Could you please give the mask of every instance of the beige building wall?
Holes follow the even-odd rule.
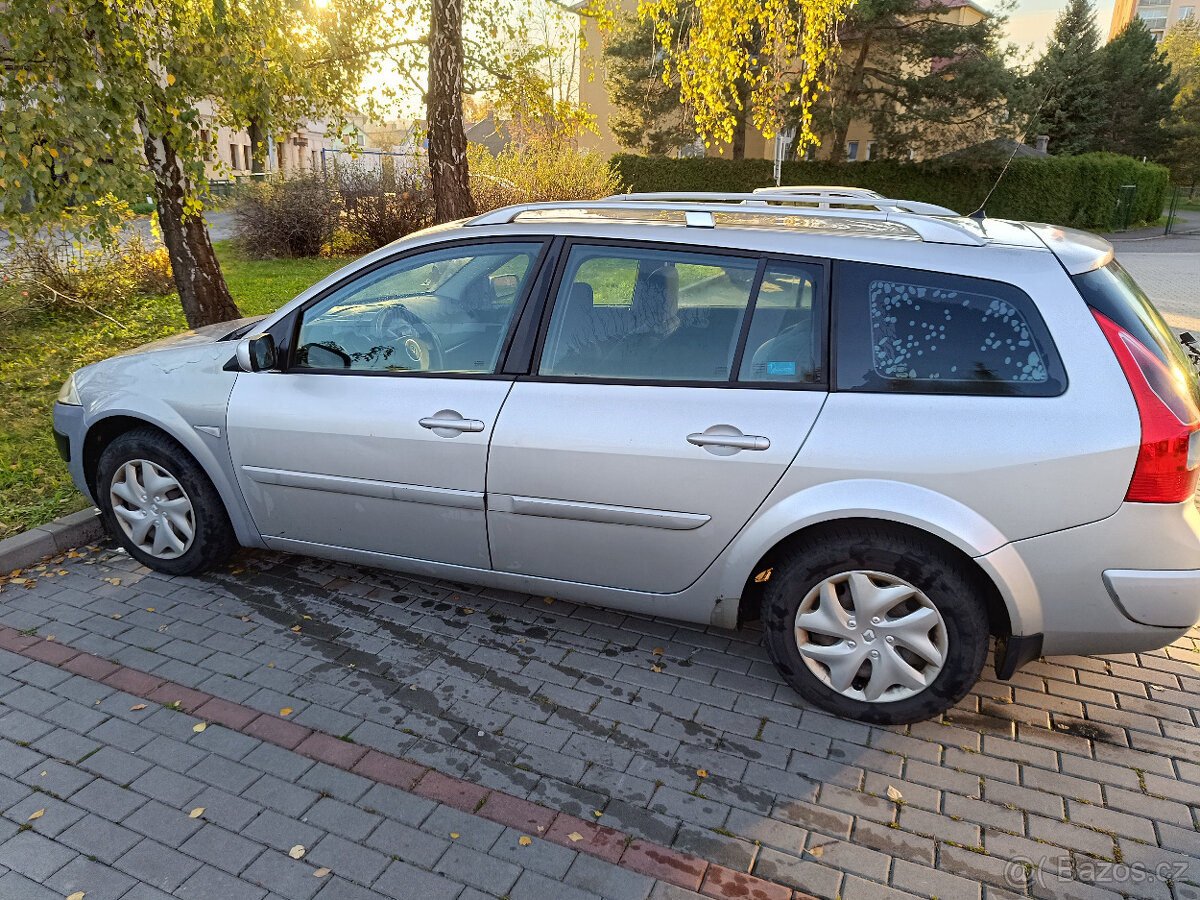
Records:
[[[342,144],[326,131],[324,124],[306,121],[280,139],[271,141],[265,161],[265,172],[285,175],[321,169],[321,150],[341,148]],[[206,161],[205,174],[210,180],[219,181],[248,175],[252,173],[253,152],[250,138],[246,130],[235,130],[216,124],[215,111],[211,102],[204,101],[197,105],[201,120],[201,141],[211,140],[215,129],[216,144]]]
[[[1136,17],[1141,18],[1158,42],[1179,20],[1196,16],[1198,0],[1117,0],[1110,29],[1109,41],[1115,37]]]

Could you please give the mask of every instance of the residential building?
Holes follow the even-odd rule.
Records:
[[[1117,0],[1113,15],[1109,36],[1110,40],[1118,35],[1132,20],[1135,16],[1143,21],[1156,40],[1161,41],[1168,30],[1180,20],[1196,16],[1197,0]]]
[[[617,111],[604,84],[607,75],[603,51],[604,41],[593,19],[584,17],[583,24],[586,41],[580,55],[580,100],[596,118],[598,134],[584,134],[578,139],[579,147],[607,154],[626,152],[613,135],[609,122]],[[850,161],[866,161],[875,157],[876,147],[869,120],[856,119],[851,122],[844,145],[839,147],[823,146],[815,153],[818,159],[831,159],[839,155]],[[973,25],[988,17],[989,13],[973,0],[938,0],[947,9],[941,17],[958,26]],[[774,138],[768,139],[752,125],[747,124],[745,158],[774,159]],[[841,38],[843,59],[855,55],[857,43],[853,33],[842,33]],[[618,10],[625,15],[636,15],[637,0],[618,0]],[[704,143],[698,142],[695,146],[684,148],[680,156],[705,155]],[[732,152],[727,146],[721,154],[709,149],[708,155],[732,156]],[[922,159],[922,153],[915,151],[910,156]]]

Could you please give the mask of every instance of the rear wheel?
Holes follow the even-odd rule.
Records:
[[[877,724],[911,723],[938,715],[959,701],[978,680],[988,649],[988,620],[975,576],[958,560],[932,543],[872,526],[855,526],[828,533],[812,544],[792,551],[773,569],[763,596],[762,620],[769,654],[784,678],[804,699],[837,714]]]
[[[223,560],[237,544],[220,496],[200,466],[183,447],[162,432],[147,428],[133,430],[119,436],[102,451],[97,466],[95,495],[106,526],[134,558],[150,568],[179,576],[207,569]]]

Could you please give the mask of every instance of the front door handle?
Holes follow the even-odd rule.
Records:
[[[687,436],[687,442],[703,448],[715,455],[731,455],[742,450],[761,451],[769,449],[771,440],[764,436],[744,434],[734,426],[726,425],[715,425],[700,433],[692,433]]]
[[[418,423],[421,427],[429,429],[435,434],[441,437],[454,437],[464,432],[482,432],[485,428],[485,424],[482,420],[464,418],[457,410],[443,409],[429,417],[421,418]]]

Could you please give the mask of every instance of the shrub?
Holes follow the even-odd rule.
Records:
[[[610,195],[619,191],[620,181],[602,156],[594,151],[579,152],[564,142],[549,140],[532,141],[521,148],[510,146],[494,156],[482,145],[469,144],[468,156],[471,179],[471,193],[479,212],[517,203],[564,200],[593,199]]]
[[[69,233],[56,229],[49,233],[15,241],[10,248],[5,268],[5,281],[9,296],[19,296],[27,307],[42,304],[63,308],[77,305],[100,311],[106,306],[138,296],[162,296],[176,291],[169,258],[165,247],[148,247],[140,234],[135,232],[129,237],[114,232],[106,243],[76,241]]]
[[[1161,216],[1168,184],[1168,171],[1164,167],[1113,154],[1101,153],[1013,161],[988,202],[986,212],[992,216],[1102,230],[1117,228],[1117,198],[1119,186],[1132,184],[1138,186],[1131,222],[1154,221]],[[940,162],[906,163],[882,160],[856,163],[792,162],[783,164],[783,184],[834,184],[870,188],[887,196],[940,204],[965,214],[976,210],[1003,170],[1003,162],[987,163]],[[771,160],[680,159],[617,155],[610,162],[613,172],[628,189],[636,191],[746,191],[773,184]]]
[[[357,240],[350,242],[357,249],[368,250],[383,246],[413,232],[433,224],[434,212],[432,196],[425,178],[414,172],[397,172],[389,165],[378,171],[349,167],[338,171],[336,187],[341,206],[341,226]]]
[[[318,256],[328,243],[332,235],[337,207],[333,192],[320,173],[303,173],[291,178],[256,181],[240,186],[234,210],[235,226],[235,241],[247,256],[254,258]]]

